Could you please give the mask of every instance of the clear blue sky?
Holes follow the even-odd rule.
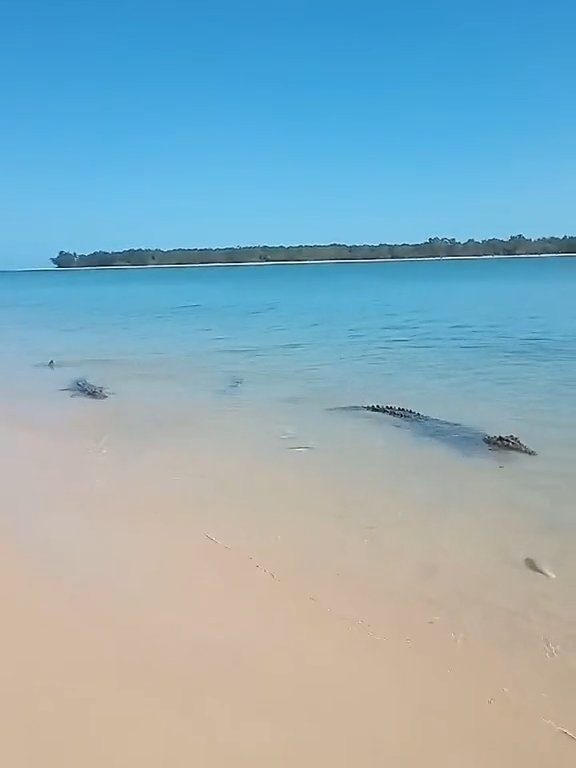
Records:
[[[42,265],[60,249],[75,250],[288,243],[417,241],[432,236],[470,237],[576,233],[576,3],[572,0],[522,1],[344,0],[219,0],[0,0],[0,267]]]

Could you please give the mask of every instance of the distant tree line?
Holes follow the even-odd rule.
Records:
[[[170,250],[148,249],[133,249],[115,252],[97,251],[86,254],[79,254],[63,251],[50,260],[59,268],[123,266],[186,265],[197,264],[257,262],[294,262],[311,261],[397,259],[435,257],[462,257],[508,255],[561,254],[576,254],[576,236],[552,237],[533,239],[527,238],[520,234],[505,240],[495,238],[479,241],[471,239],[461,242],[451,238],[431,238],[424,243],[410,244],[350,245],[256,246],[210,249],[176,249]]]

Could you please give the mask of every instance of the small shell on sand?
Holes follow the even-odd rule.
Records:
[[[528,557],[524,559],[524,563],[527,568],[532,571],[552,579],[556,579],[556,575],[553,572],[546,568],[538,564],[533,558]]]

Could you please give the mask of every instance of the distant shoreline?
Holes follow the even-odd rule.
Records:
[[[532,256],[576,253],[576,235],[528,238],[523,235],[512,235],[508,239],[492,238],[482,240],[468,239],[462,242],[452,238],[433,237],[423,242],[410,243],[350,244],[255,245],[213,248],[134,248],[112,251],[98,250],[88,253],[79,253],[62,250],[49,261],[59,268],[154,266],[225,265],[230,264],[243,266],[254,263],[319,263],[327,261],[339,263],[372,261],[376,262],[394,260],[438,260],[451,257],[466,258],[505,256]]]
[[[439,256],[361,259],[335,259],[258,261],[232,262],[214,262],[187,264],[157,264],[135,265],[85,266],[77,266],[65,268],[55,266],[51,267],[40,267],[5,269],[0,272],[61,272],[128,270],[175,269],[226,267],[262,267],[285,266],[302,266],[318,264],[359,264],[382,263],[395,263],[431,261],[473,261],[537,259],[560,258],[571,258],[576,257],[576,253],[556,253],[552,254],[515,254],[464,256]]]

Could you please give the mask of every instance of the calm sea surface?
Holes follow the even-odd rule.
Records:
[[[15,375],[50,357],[80,373],[96,372],[101,365],[126,370],[138,365],[167,379],[174,375],[192,375],[195,388],[209,381],[225,383],[228,376],[244,378],[246,395],[271,398],[323,396],[326,405],[346,404],[350,396],[366,400],[406,401],[428,413],[430,404],[451,404],[446,417],[493,407],[525,419],[531,425],[548,418],[567,429],[568,408],[574,416],[576,373],[576,258],[533,259],[218,268],[0,273],[0,320],[3,358]]]
[[[534,461],[521,457],[526,478],[542,473],[545,489],[553,484],[562,518],[570,518],[574,486],[572,479],[576,448],[576,258],[527,259],[175,269],[26,272],[0,273],[0,332],[2,336],[3,377],[0,386],[5,396],[23,401],[48,397],[62,405],[67,398],[58,389],[80,375],[110,386],[117,398],[133,401],[142,395],[158,402],[209,402],[212,407],[257,407],[261,411],[290,408],[293,418],[312,424],[319,415],[333,420],[345,440],[349,422],[328,409],[370,402],[395,403],[487,432],[515,433],[540,452]],[[389,430],[388,444],[406,437],[376,415],[366,427]],[[58,364],[54,372],[37,365],[53,358]]]

